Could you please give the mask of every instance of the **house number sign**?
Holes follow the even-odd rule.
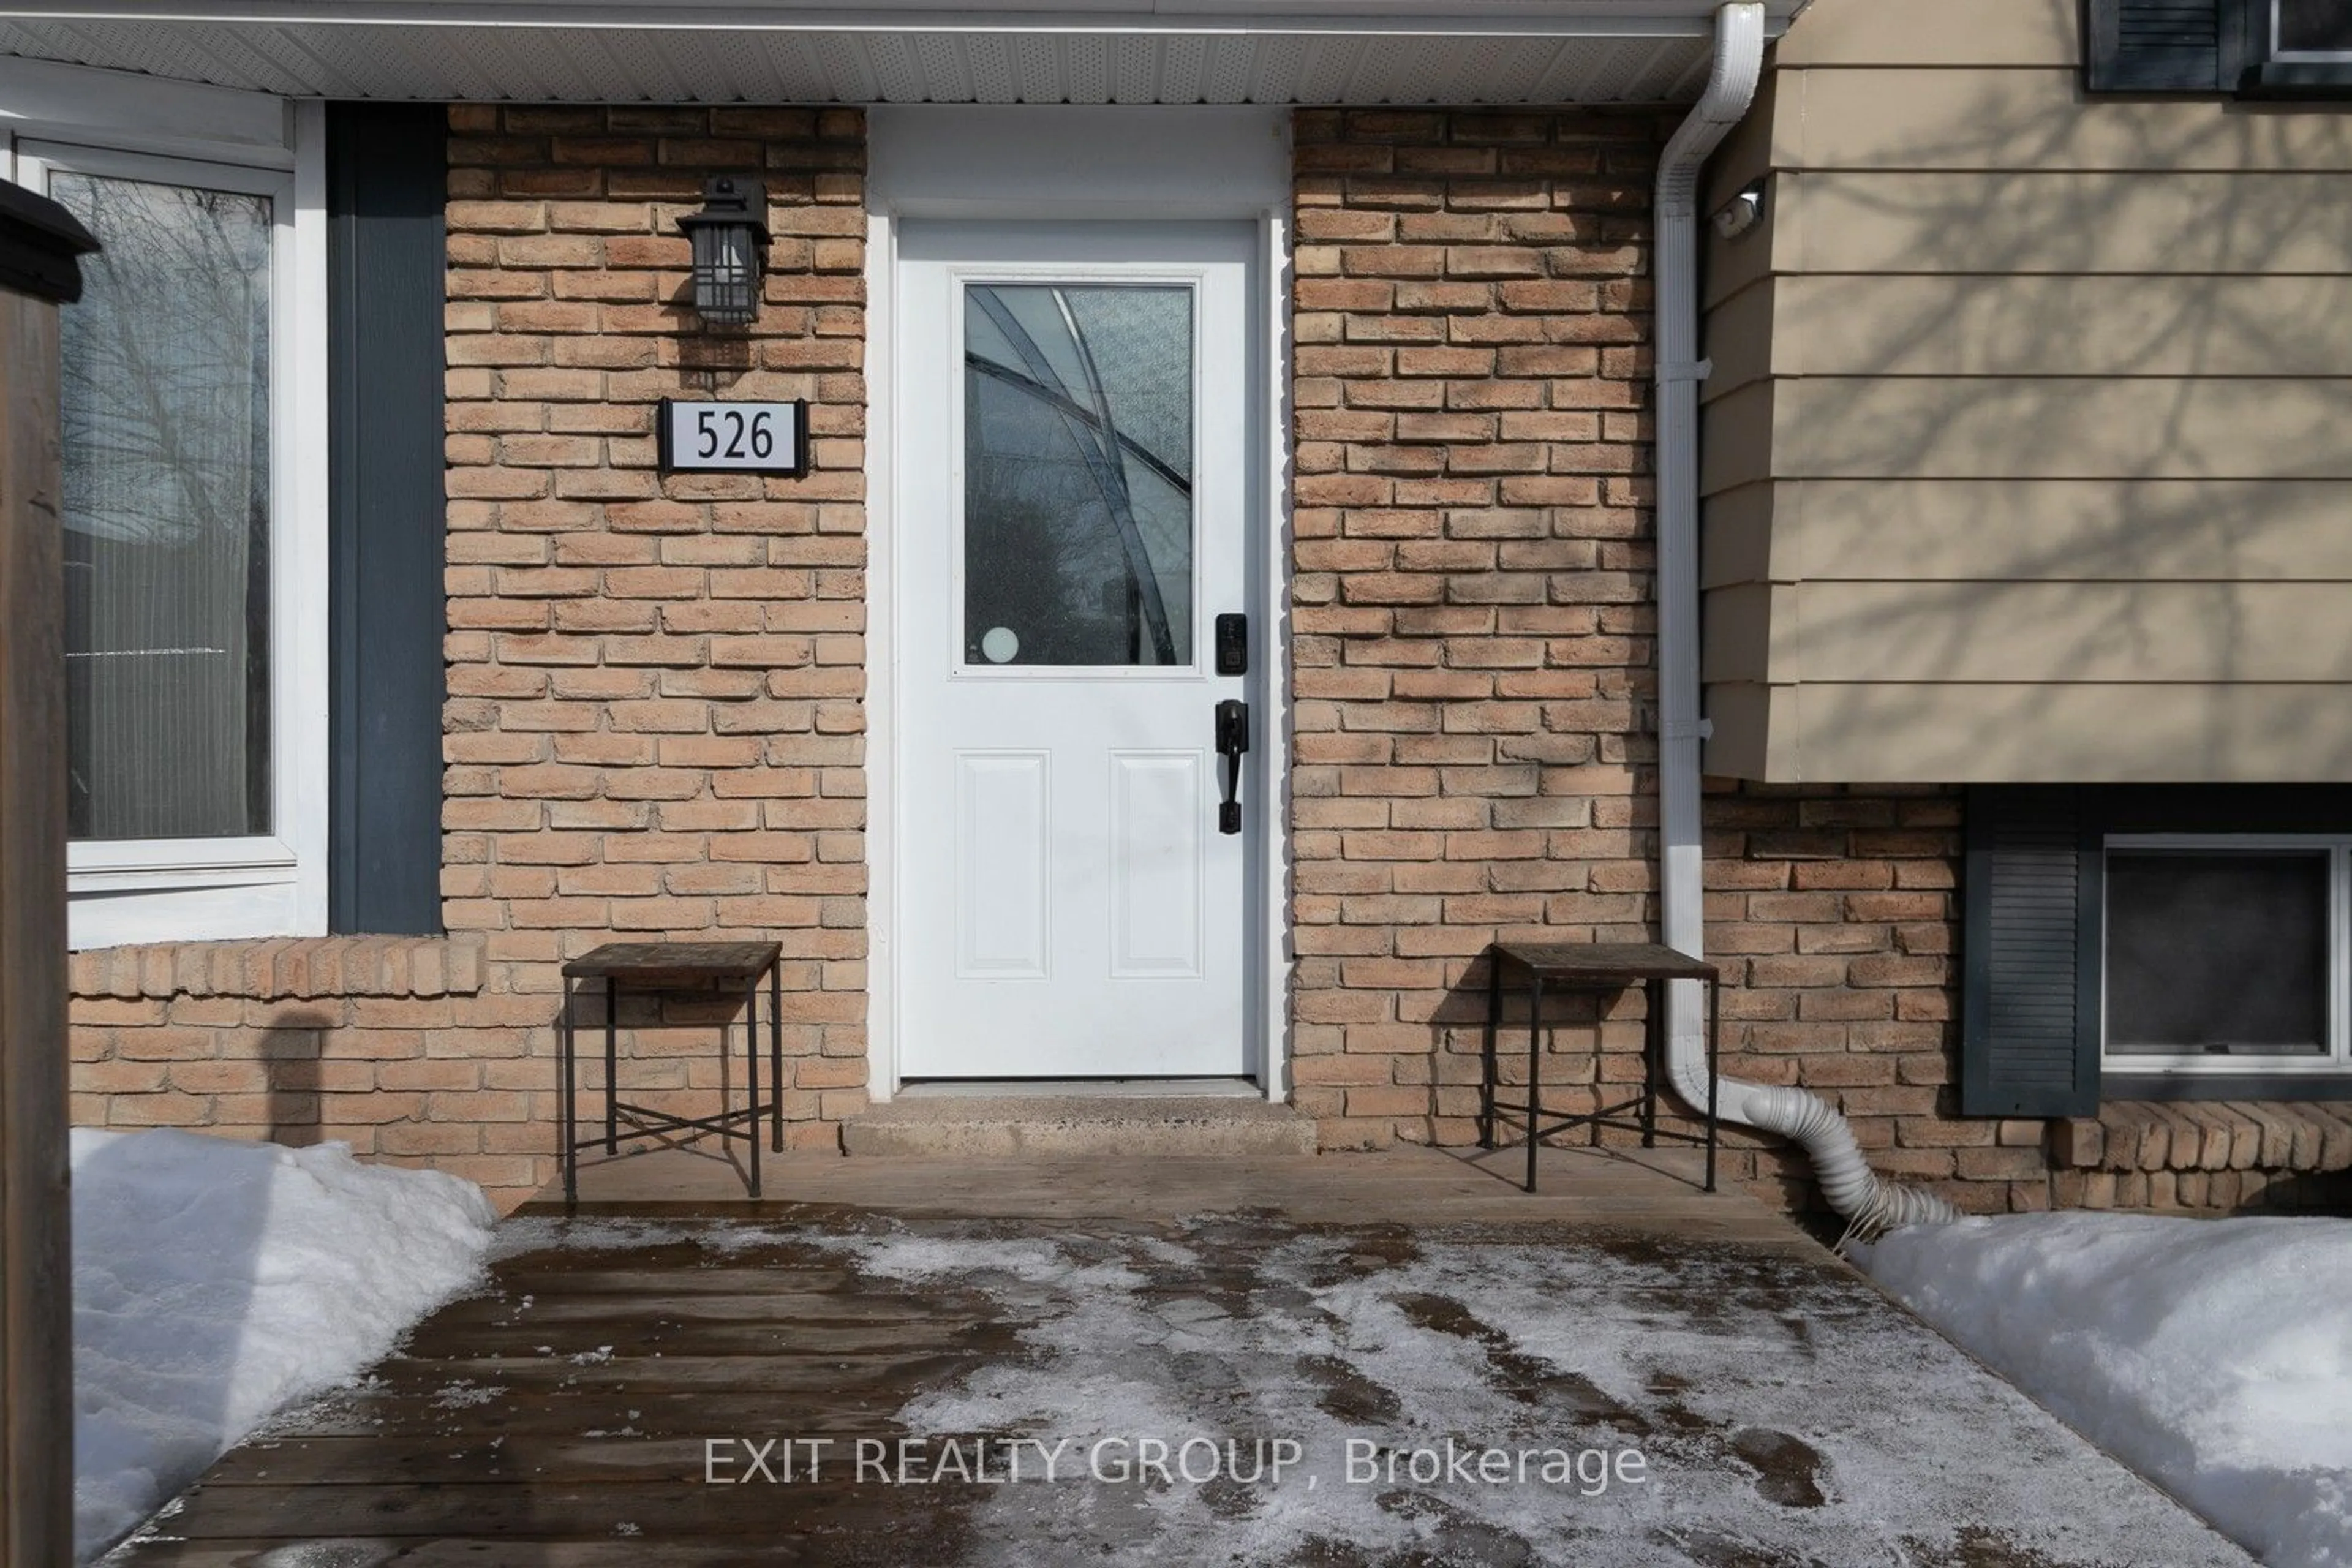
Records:
[[[658,403],[656,423],[658,468],[661,473],[735,472],[800,477],[808,469],[806,402],[683,401],[664,398]]]

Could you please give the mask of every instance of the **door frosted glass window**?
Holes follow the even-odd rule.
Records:
[[[2231,854],[2110,850],[2106,858],[2106,1028],[2108,1054],[2325,1056],[2328,1051],[2330,859],[2326,851]]]
[[[1144,285],[966,284],[964,294],[963,661],[970,666],[1190,666],[1193,660],[1193,296],[1190,288]]]
[[[265,196],[55,171],[51,194],[87,225],[105,248],[83,262],[84,298],[62,315],[62,407],[68,700],[69,829],[76,838],[114,839],[262,835],[269,830],[268,580],[271,202]]]

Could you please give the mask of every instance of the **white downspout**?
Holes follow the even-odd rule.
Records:
[[[1657,447],[1657,574],[1663,936],[1666,945],[1694,956],[1705,956],[1701,795],[1700,640],[1698,551],[1698,404],[1697,189],[1704,161],[1748,110],[1759,81],[1764,44],[1764,5],[1743,0],[1717,10],[1714,67],[1701,100],[1671,138],[1662,156],[1655,192]],[[1720,1119],[1790,1137],[1807,1150],[1826,1198],[1855,1234],[1869,1237],[1901,1225],[1954,1219],[1958,1213],[1934,1195],[1882,1181],[1868,1168],[1842,1114],[1819,1097],[1801,1089],[1718,1079]],[[1675,1093],[1696,1109],[1707,1104],[1702,985],[1687,981],[1670,984],[1667,1010],[1669,1074]]]

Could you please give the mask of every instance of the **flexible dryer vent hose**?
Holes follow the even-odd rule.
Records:
[[[1663,933],[1667,944],[1696,957],[1705,944],[1700,690],[1697,384],[1708,368],[1697,356],[1697,198],[1701,169],[1709,154],[1747,112],[1761,76],[1766,8],[1751,0],[1737,0],[1717,11],[1714,64],[1706,88],[1662,154],[1656,186],[1659,698]],[[1867,1239],[1903,1225],[1947,1222],[1959,1216],[1943,1199],[1883,1180],[1870,1169],[1841,1112],[1806,1089],[1721,1079],[1717,1085],[1721,1119],[1789,1137],[1807,1151],[1827,1202],[1848,1222],[1848,1234]],[[1696,1107],[1708,1104],[1708,1071],[1699,1028],[1699,984],[1678,981],[1669,987],[1667,1030],[1672,1080],[1678,1095]]]
[[[1779,1133],[1799,1143],[1807,1152],[1826,1201],[1847,1223],[1848,1235],[1868,1241],[1895,1227],[1915,1224],[1948,1222],[1960,1216],[1949,1204],[1931,1194],[1881,1179],[1867,1164],[1844,1118],[1820,1097],[1797,1088],[1756,1086],[1748,1094],[1744,1119],[1759,1129]]]

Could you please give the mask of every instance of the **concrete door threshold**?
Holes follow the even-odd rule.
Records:
[[[1236,1157],[1313,1154],[1318,1148],[1315,1124],[1286,1105],[1270,1103],[1254,1092],[1153,1088],[1141,1092],[1099,1092],[1093,1083],[1066,1093],[1073,1086],[1029,1084],[1026,1090],[903,1095],[849,1121],[843,1127],[843,1149],[851,1154],[973,1159],[1029,1155],[1215,1156]]]
[[[901,1086],[894,1099],[971,1099],[975,1098],[1124,1099],[1211,1098],[1262,1100],[1265,1093],[1255,1081],[1238,1078],[1202,1079],[924,1079]]]

